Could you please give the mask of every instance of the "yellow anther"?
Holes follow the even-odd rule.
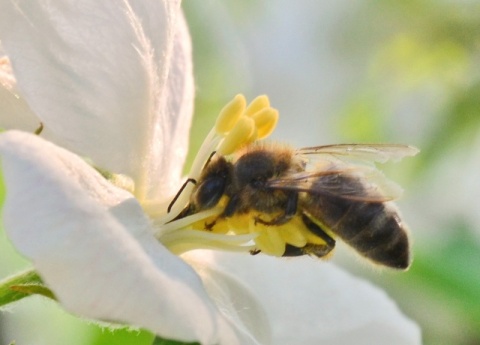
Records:
[[[232,129],[243,114],[245,110],[246,106],[246,98],[241,94],[237,94],[228,104],[224,106],[219,115],[216,122],[215,127],[216,132],[220,134],[224,134],[228,133]]]
[[[227,155],[231,154],[239,149],[240,147],[249,142],[255,133],[255,123],[253,119],[248,117],[242,116],[231,130],[225,137],[217,149],[217,153],[221,155]]]
[[[270,104],[268,96],[264,95],[259,95],[261,96],[256,97],[248,106],[245,111],[245,115],[247,116],[251,116],[261,110],[270,106]]]
[[[278,111],[273,108],[269,107],[261,110],[257,112],[250,117],[255,121],[255,125],[257,129],[257,139],[262,139],[268,136],[272,133],[275,128],[278,121],[279,115]]]

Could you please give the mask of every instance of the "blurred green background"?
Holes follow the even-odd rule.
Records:
[[[397,164],[387,164],[381,167],[387,175],[404,187],[406,193],[398,203],[412,231],[414,264],[406,274],[374,270],[341,246],[332,261],[358,276],[364,276],[384,288],[405,314],[417,322],[422,329],[424,344],[480,344],[480,24],[480,3],[476,1],[385,1],[249,0],[185,0],[183,4],[192,33],[197,91],[195,118],[192,127],[190,160],[211,126],[220,108],[237,93],[242,92],[250,99],[259,94],[269,94],[273,106],[280,110],[280,122],[273,138],[299,147],[344,142],[380,142],[412,144],[420,148],[421,154]],[[10,314],[1,313],[0,332],[25,323],[37,337],[35,342],[27,337],[16,344],[151,344],[152,336],[144,332],[103,330],[66,314],[49,301],[35,297],[17,303]],[[29,264],[17,255],[0,232],[1,278]],[[38,332],[50,333],[41,339]],[[1,345],[10,340],[0,338]]]

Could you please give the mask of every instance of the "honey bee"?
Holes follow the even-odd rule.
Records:
[[[213,153],[205,165],[198,181],[189,180],[195,184],[188,204],[176,219],[182,218],[215,207],[223,202],[223,211],[213,220],[204,223],[204,230],[213,230],[219,221],[245,215],[252,217],[255,225],[274,229],[290,224],[299,224],[320,241],[310,241],[300,246],[286,243],[283,256],[313,255],[319,257],[325,257],[334,249],[336,237],[353,248],[364,257],[380,265],[398,269],[408,269],[411,260],[408,231],[391,201],[399,197],[400,191],[396,185],[386,179],[382,173],[375,168],[374,163],[416,154],[418,150],[410,146],[379,144],[364,145],[358,144],[331,145],[296,149],[273,143],[252,143],[231,158]],[[261,250],[256,250],[251,253],[256,254]]]

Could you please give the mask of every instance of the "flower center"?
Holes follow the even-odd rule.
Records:
[[[146,210],[152,217],[158,228],[156,236],[161,242],[173,252],[178,254],[189,250],[203,248],[249,252],[259,249],[273,255],[282,255],[285,250],[285,240],[275,241],[278,237],[277,230],[298,245],[305,245],[306,239],[294,239],[286,226],[275,226],[274,231],[270,227],[255,223],[255,215],[249,214],[227,217],[222,216],[229,199],[223,192],[226,187],[221,176],[214,182],[202,181],[205,169],[210,169],[210,161],[221,157],[227,162],[242,148],[258,140],[266,138],[273,132],[278,120],[278,111],[270,106],[268,97],[263,95],[256,98],[248,105],[244,96],[240,94],[235,97],[221,110],[214,126],[204,141],[192,165],[188,180],[168,208],[168,215],[152,214],[148,208]],[[206,194],[198,198],[208,206],[189,212],[187,208],[192,207],[192,199],[195,194]],[[200,183],[205,185],[206,192],[195,191],[195,185]],[[215,198],[215,204],[201,198]]]

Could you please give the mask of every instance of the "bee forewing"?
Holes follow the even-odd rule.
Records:
[[[380,171],[374,168],[360,168],[356,169],[356,173],[360,174],[359,178],[361,179],[367,192],[367,194],[372,195],[378,194],[382,195],[385,199],[385,201],[389,201],[397,199],[403,194],[403,189],[396,183],[389,179]]]
[[[297,154],[304,155],[332,155],[338,158],[347,157],[358,159],[368,162],[376,162],[383,163],[390,160],[398,161],[405,157],[416,155],[419,151],[418,149],[412,146],[396,144],[339,144],[337,145],[329,145],[303,148],[296,151]]]
[[[284,190],[292,190],[314,194],[323,195],[327,194],[347,199],[368,202],[384,202],[391,201],[398,198],[402,194],[403,190],[400,186],[386,178],[384,174],[373,167],[361,166],[341,164],[331,166],[328,170],[314,170],[290,174],[286,176],[268,181],[267,186],[270,188]]]

